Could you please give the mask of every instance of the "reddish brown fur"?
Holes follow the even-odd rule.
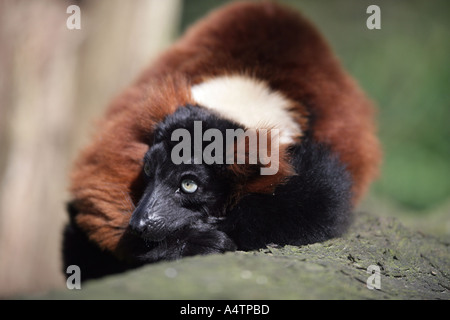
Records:
[[[296,173],[290,164],[287,154],[287,145],[280,145],[279,148],[272,148],[272,139],[276,139],[279,137],[272,137],[270,129],[267,131],[267,135],[261,135],[260,130],[256,130],[256,135],[257,141],[256,145],[258,146],[256,153],[257,164],[250,164],[250,143],[248,139],[238,140],[234,146],[234,163],[230,165],[229,170],[234,178],[236,188],[234,191],[232,202],[235,203],[244,195],[250,193],[273,193],[276,186],[286,181],[286,178]],[[270,166],[279,168],[275,175],[261,175],[259,170],[263,167],[272,167]],[[238,159],[238,149],[245,150],[245,156],[244,164],[239,164]],[[268,164],[264,164],[259,160],[268,156],[270,161]],[[266,138],[266,143],[262,144],[260,140]]]
[[[143,156],[149,146],[154,125],[177,108],[189,102],[195,104],[190,95],[189,87],[209,77],[237,73],[244,73],[266,81],[272,89],[281,91],[284,95],[297,103],[294,111],[298,113],[300,119],[310,119],[310,123],[301,123],[304,130],[308,124],[314,139],[330,145],[346,165],[353,178],[354,204],[358,202],[377,173],[380,157],[379,143],[374,133],[372,105],[356,84],[341,67],[322,37],[310,23],[293,11],[268,2],[258,3],[233,3],[211,14],[194,26],[150,67],[139,78],[132,86],[112,103],[93,142],[82,153],[73,171],[71,190],[80,211],[76,221],[88,233],[89,237],[104,249],[119,252],[118,244],[128,221],[141,192],[135,183],[141,170]],[[280,167],[284,173],[290,172],[285,161],[281,161]],[[255,190],[263,190],[261,183]]]

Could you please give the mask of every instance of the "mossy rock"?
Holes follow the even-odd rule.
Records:
[[[450,299],[450,239],[431,236],[407,229],[395,219],[377,217],[364,213],[358,213],[355,223],[344,237],[302,247],[290,246],[270,246],[265,249],[253,252],[237,252],[220,255],[198,256],[175,261],[155,263],[125,273],[83,283],[81,290],[65,290],[53,291],[38,298],[47,299]],[[366,271],[371,264],[377,266],[380,271],[380,289],[367,289],[367,278],[372,275]]]

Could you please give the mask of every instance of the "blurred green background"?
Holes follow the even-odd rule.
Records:
[[[449,208],[450,189],[450,100],[448,95],[450,83],[450,5],[450,1],[415,1],[407,0],[372,1],[358,0],[336,1],[286,0],[280,2],[297,8],[318,27],[328,40],[345,67],[359,82],[362,87],[379,107],[378,120],[379,134],[384,150],[384,162],[380,179],[372,186],[371,200],[388,202],[406,212],[426,214],[442,207]],[[185,0],[181,26],[182,30],[210,10],[231,1],[217,0]],[[371,15],[366,13],[367,6],[377,4],[381,10],[381,30],[369,30],[366,26],[366,20]]]

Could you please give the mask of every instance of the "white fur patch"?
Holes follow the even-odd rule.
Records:
[[[195,101],[202,106],[214,110],[224,117],[240,124],[250,129],[265,128],[273,127],[280,130],[280,144],[286,144],[292,143],[296,136],[301,135],[301,129],[299,124],[293,118],[293,114],[287,109],[294,103],[278,92],[271,90],[266,83],[254,78],[238,75],[231,76],[222,76],[206,80],[206,81],[196,85],[191,88],[192,95]]]

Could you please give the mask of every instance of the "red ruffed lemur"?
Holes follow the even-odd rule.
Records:
[[[193,255],[262,248],[271,243],[299,245],[317,242],[341,235],[349,223],[352,210],[367,190],[370,183],[377,174],[381,152],[375,133],[372,104],[351,77],[345,72],[317,29],[294,10],[269,2],[237,2],[215,11],[189,29],[184,36],[158,58],[134,83],[112,102],[100,124],[91,144],[83,150],[75,164],[71,178],[70,221],[64,232],[63,255],[65,267],[72,264],[80,266],[83,280],[121,271],[147,263]],[[245,132],[243,138],[237,135],[227,140],[230,132]],[[258,147],[254,158],[249,150],[255,143]],[[262,170],[276,168],[267,175]],[[238,161],[240,147],[245,148]]]

